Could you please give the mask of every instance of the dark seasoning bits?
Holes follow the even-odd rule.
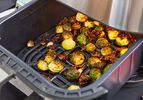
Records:
[[[72,83],[69,87],[65,87],[70,90],[76,90],[81,88],[79,87],[84,87],[100,78],[102,74],[106,72],[112,65],[119,58],[128,51],[128,49],[136,40],[132,35],[126,32],[122,32],[120,31],[104,25],[97,21],[92,20],[85,15],[79,12],[77,12],[77,14],[73,16],[67,18],[67,17],[63,18],[56,26],[55,29],[55,33],[50,34],[40,41],[40,45],[48,47],[47,52],[43,57],[39,59],[36,65],[37,68],[40,73],[49,80],[53,77],[57,75],[61,75],[61,76],[65,77],[66,80]],[[31,41],[26,44],[30,47],[33,47],[35,42]],[[60,48],[60,51],[56,49]],[[51,40],[47,42],[46,40]]]

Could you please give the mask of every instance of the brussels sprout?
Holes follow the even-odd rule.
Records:
[[[117,37],[116,40],[116,44],[119,46],[127,46],[129,44],[129,40],[125,37],[123,38]]]
[[[121,56],[127,52],[128,50],[128,48],[125,48],[120,51],[120,56]]]
[[[48,63],[49,63],[55,59],[56,58],[56,54],[55,50],[53,50],[49,49],[48,53],[46,55],[44,60]]]
[[[104,38],[100,38],[96,41],[96,45],[98,48],[102,48],[108,46],[109,44],[108,40]]]
[[[83,27],[80,29],[80,33],[84,34],[84,35],[88,36],[89,32],[90,34],[89,28],[85,27]]]
[[[79,12],[76,14],[76,20],[80,22],[84,22],[89,18],[87,16]]]
[[[68,87],[68,90],[76,90],[80,89],[80,87],[76,85],[72,85]]]
[[[97,21],[92,22],[97,26],[99,26],[101,24]]]
[[[48,66],[47,62],[43,60],[39,60],[37,64],[37,68],[42,71],[47,71],[49,69]]]
[[[72,29],[70,24],[68,23],[67,23],[63,25],[63,29],[66,31],[71,31]]]
[[[81,24],[79,22],[74,22],[76,23],[73,23],[72,27],[74,27],[72,28],[76,30],[81,28]]]
[[[56,26],[56,33],[62,33],[64,31],[62,26],[61,25],[57,25],[59,26]]]
[[[104,56],[111,54],[113,52],[112,48],[108,47],[103,47],[101,50],[101,54]]]
[[[73,34],[69,31],[64,31],[62,34],[63,39],[66,39],[73,38]]]
[[[98,57],[92,57],[88,59],[88,65],[91,67],[98,67],[98,64],[102,62],[101,61]]]
[[[73,23],[78,22],[76,20],[76,16],[71,16],[69,20],[71,22],[69,23]]]
[[[57,73],[61,72],[64,68],[63,64],[57,61],[51,61],[53,62],[49,63],[48,68],[49,66],[49,70],[53,73]]]
[[[96,48],[96,46],[92,43],[88,43],[85,47],[86,51],[91,52],[95,50]]]
[[[34,47],[35,43],[34,45],[34,41],[30,40],[27,42],[27,47],[31,47],[29,48]]]
[[[87,44],[88,40],[87,36],[83,34],[79,34],[77,37],[77,40],[80,44],[85,45]]]
[[[119,31],[115,30],[109,30],[108,33],[108,37],[110,40],[114,40],[118,37]]]
[[[78,51],[74,52],[73,52],[70,58],[71,62],[75,65],[79,65],[83,64],[84,60],[85,60],[85,58],[82,52]]]
[[[65,75],[67,79],[67,80],[72,81],[73,81],[79,78],[80,74],[80,73],[76,68],[72,67],[70,67],[65,73]]]
[[[93,21],[85,21],[84,24],[85,27],[89,28],[93,28],[94,26],[94,25]]]
[[[107,64],[103,70],[103,74],[104,73],[113,65],[111,64]]]
[[[103,32],[102,30],[101,34],[98,35],[98,38],[102,38],[106,37],[104,30]]]
[[[79,81],[78,81],[80,85],[85,86],[83,85],[87,85],[90,81],[90,79],[89,75],[83,74],[79,77]]]
[[[89,73],[89,75],[91,79],[93,82],[100,78],[101,74],[101,71],[100,70],[96,68],[92,68]]]
[[[101,26],[97,26],[96,25],[95,30],[102,31],[104,28]]]
[[[71,38],[67,39],[62,42],[62,47],[66,50],[71,50],[75,48],[76,44],[76,42]]]

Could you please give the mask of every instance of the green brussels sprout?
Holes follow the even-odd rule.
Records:
[[[93,28],[94,26],[94,22],[92,21],[85,21],[84,24],[85,27],[89,28]]]
[[[80,22],[84,22],[89,18],[87,16],[79,12],[76,14],[76,20]]]
[[[104,56],[111,54],[113,52],[112,48],[108,47],[103,47],[101,50],[101,54]]]
[[[77,66],[83,64],[85,59],[85,58],[83,53],[79,51],[75,51],[77,52],[73,52],[70,58],[70,60],[73,64]]]
[[[92,43],[88,43],[85,47],[86,51],[91,52],[95,50],[96,48],[96,46]]]
[[[48,53],[46,55],[44,60],[48,63],[50,63],[52,61],[56,58],[56,54],[55,50],[49,49]]]
[[[51,61],[53,62],[49,63],[48,67],[51,72],[53,73],[57,73],[61,72],[64,68],[63,64],[61,62],[55,61]]]
[[[108,33],[108,37],[110,40],[114,40],[118,37],[119,33],[119,31],[115,30],[109,30]]]
[[[96,46],[99,48],[107,47],[109,44],[108,40],[104,38],[99,38],[96,42]]]
[[[123,38],[117,37],[116,40],[116,44],[119,46],[127,46],[129,44],[129,40],[125,37]]]
[[[95,26],[95,30],[99,31],[103,31],[101,30],[105,29],[101,26]]]
[[[47,71],[49,68],[47,62],[43,60],[39,60],[37,63],[37,68],[42,71]]]
[[[107,64],[103,70],[103,74],[104,73],[113,65],[111,64]]]
[[[88,59],[88,62],[87,62],[90,67],[100,67],[98,66],[100,62],[101,64],[101,60],[97,57],[92,57]]]
[[[72,67],[70,67],[65,73],[65,75],[67,79],[67,80],[72,81],[77,80],[79,78],[80,74],[80,73],[76,68]]]
[[[71,31],[72,29],[71,25],[68,23],[66,23],[63,25],[63,29],[66,31]]]
[[[74,27],[72,28],[76,30],[81,28],[81,24],[79,22],[74,22],[76,23],[73,23],[72,27]]]
[[[83,45],[86,45],[88,41],[88,40],[87,36],[83,34],[79,34],[77,37],[77,42]]]
[[[101,76],[101,71],[100,70],[96,68],[92,68],[89,73],[89,75],[91,79],[93,82],[100,78]]]
[[[68,90],[77,90],[81,88],[77,85],[72,85],[68,87]]]
[[[56,26],[56,33],[62,33],[64,31],[62,26],[61,25],[57,25],[59,26]]]
[[[120,52],[120,56],[121,56],[127,52],[128,50],[128,48],[123,48]]]
[[[62,34],[63,39],[66,39],[73,38],[73,34],[69,31],[64,31]]]
[[[71,50],[75,48],[76,44],[76,42],[71,38],[67,39],[65,39],[62,43],[62,47],[66,50]]]
[[[80,33],[85,35],[88,36],[89,32],[90,34],[89,28],[85,27],[83,27],[80,29]]]

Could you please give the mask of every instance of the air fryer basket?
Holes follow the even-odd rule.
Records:
[[[143,39],[138,38],[138,41],[129,49],[127,53],[120,58],[105,74],[103,74],[101,78],[94,83],[75,91],[71,91],[64,89],[58,87],[52,84],[43,77],[37,72],[29,66],[24,62],[22,60],[20,56],[18,59],[17,55],[25,46],[27,41],[32,39],[33,40],[35,39],[43,33],[48,32],[53,26],[57,24],[59,20],[66,16],[74,15],[77,11],[66,6],[54,0],[39,0],[41,1],[36,1],[21,8],[16,12],[14,13],[4,21],[0,24],[0,38],[1,36],[0,44],[3,46],[0,46],[0,58],[3,62],[6,65],[15,71],[17,76],[25,83],[37,93],[46,97],[51,97],[57,99],[89,99],[96,98],[102,95],[103,95],[101,100],[105,100],[106,96],[104,94],[108,93],[108,98],[110,98],[121,87],[136,70],[141,63],[142,56],[143,47],[142,49],[143,44],[142,41]],[[131,33],[134,34],[135,36],[135,33]]]

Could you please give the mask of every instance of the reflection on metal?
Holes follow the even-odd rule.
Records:
[[[138,32],[143,33],[143,0],[57,0],[64,3],[90,16],[104,23],[116,28],[120,29],[134,32]]]

